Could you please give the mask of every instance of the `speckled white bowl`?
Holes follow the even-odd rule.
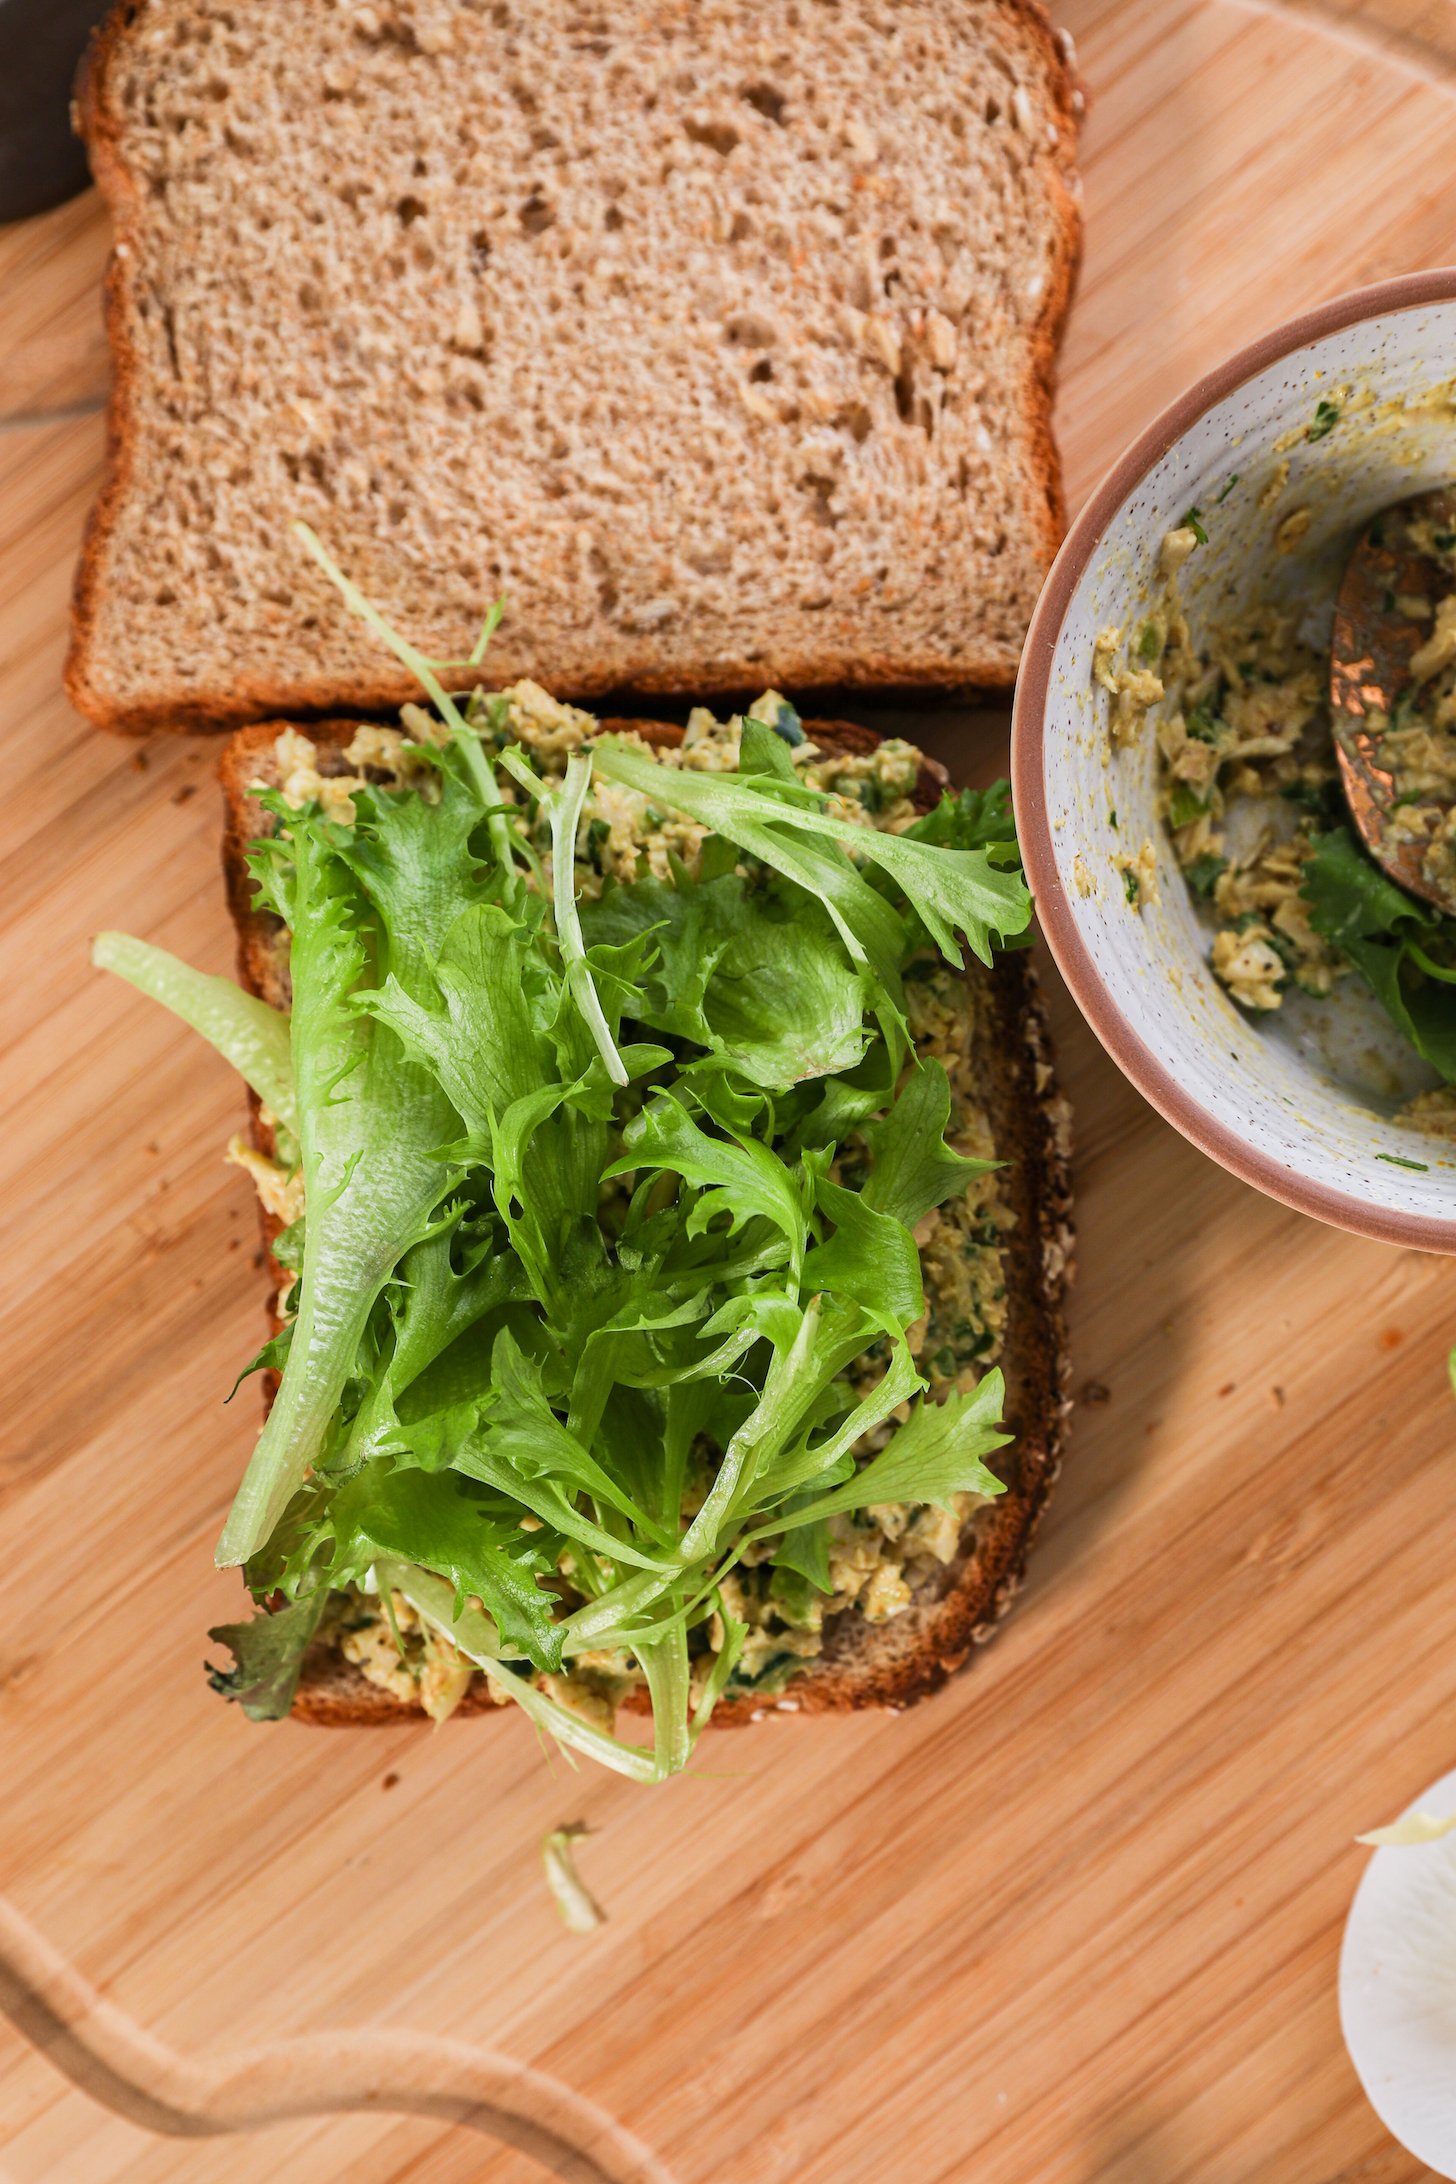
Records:
[[[1011,765],[1018,825],[1043,933],[1083,1014],[1129,1078],[1174,1125],[1228,1169],[1275,1197],[1334,1224],[1399,1244],[1456,1253],[1456,1147],[1418,1134],[1393,1118],[1408,1093],[1431,1081],[1352,978],[1325,1004],[1303,1000],[1258,1023],[1234,1007],[1208,969],[1209,940],[1156,817],[1153,737],[1110,753],[1104,693],[1092,684],[1092,647],[1101,629],[1134,623],[1154,577],[1159,541],[1196,503],[1210,533],[1179,579],[1193,627],[1273,595],[1298,608],[1305,635],[1326,642],[1337,576],[1358,528],[1383,504],[1456,477],[1456,407],[1441,392],[1456,371],[1456,268],[1403,277],[1333,301],[1255,342],[1186,393],[1120,459],[1075,520],[1033,617],[1015,703]],[[1113,856],[1154,842],[1161,902],[1130,909]],[[1302,436],[1320,400],[1344,386],[1375,399],[1313,444]],[[1301,507],[1312,519],[1296,551],[1279,552],[1274,532]],[[1289,480],[1277,497],[1267,491],[1287,458]]]

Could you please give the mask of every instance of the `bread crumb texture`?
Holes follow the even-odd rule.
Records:
[[[464,659],[490,599],[510,603],[490,658],[494,679],[536,675],[567,691],[1009,681],[1061,521],[1047,388],[1077,249],[1074,82],[1033,0],[702,0],[686,5],[575,4],[575,0],[133,0],[103,35],[84,102],[88,143],[119,232],[111,302],[117,369],[115,460],[80,573],[70,691],[92,717],[122,726],[237,720],[292,706],[392,703],[407,685],[300,552],[289,519],[304,518],[393,623],[437,659]]]

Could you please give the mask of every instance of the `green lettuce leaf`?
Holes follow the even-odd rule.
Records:
[[[820,1594],[831,1595],[833,1584],[829,1562],[829,1533],[827,1519],[819,1519],[789,1531],[778,1544],[773,1557],[775,1568],[793,1573]]]
[[[922,1398],[885,1448],[845,1483],[778,1520],[786,1528],[876,1504],[906,1502],[951,1507],[954,1494],[967,1491],[991,1497],[1004,1493],[1005,1485],[986,1468],[982,1458],[1010,1442],[1011,1436],[999,1430],[1004,1400],[1003,1378],[999,1370],[988,1373],[970,1394],[953,1393],[941,1404]]]
[[[291,931],[292,1047],[307,1218],[294,1333],[276,1399],[243,1479],[216,1553],[220,1566],[245,1562],[263,1545],[324,1444],[378,1297],[401,1257],[423,1234],[454,1179],[439,1154],[458,1134],[458,1120],[431,1077],[408,1059],[393,1033],[353,1005],[370,963],[359,887],[323,824],[292,814],[286,886]],[[274,859],[274,882],[285,880],[283,864]]]
[[[221,1695],[240,1704],[248,1718],[257,1721],[282,1719],[290,1712],[305,1653],[312,1640],[328,1597],[328,1588],[322,1586],[274,1611],[261,1610],[247,1622],[213,1627],[208,1637],[232,1651],[235,1667],[225,1671],[210,1666],[207,1671],[209,1683]]]
[[[555,1573],[541,1542],[551,1536],[523,1532],[513,1509],[455,1472],[398,1471],[381,1475],[374,1466],[335,1496],[337,1555],[333,1575],[360,1577],[382,1557],[407,1560],[446,1578],[454,1586],[457,1614],[469,1595],[477,1596],[496,1627],[498,1654],[503,1658],[525,1658],[544,1671],[561,1668],[563,1634],[553,1618],[554,1595],[537,1581]]]
[[[1016,830],[1011,807],[1009,782],[1001,778],[985,790],[945,790],[936,806],[915,820],[905,832],[918,840],[936,845],[969,850],[999,848],[1004,852],[1018,854]]]
[[[331,1474],[347,1476],[361,1465],[386,1455],[398,1463],[417,1460],[413,1422],[489,1391],[489,1322],[513,1305],[523,1304],[530,1293],[524,1269],[494,1222],[478,1217],[467,1225],[464,1202],[446,1209],[428,1235],[407,1252],[386,1292],[390,1339],[382,1350],[342,1448],[330,1461]]]
[[[862,1193],[865,1204],[900,1221],[911,1230],[926,1214],[965,1190],[970,1182],[1000,1164],[957,1154],[944,1142],[951,1104],[949,1084],[943,1063],[931,1057],[909,1073],[901,1092],[883,1120],[861,1126],[874,1154],[874,1167]]]
[[[553,904],[557,936],[567,987],[612,1082],[623,1087],[629,1082],[629,1073],[619,1053],[599,995],[583,938],[575,897],[574,872],[577,836],[592,768],[591,755],[580,751],[571,754],[562,786],[548,797],[553,853]]]
[[[494,1123],[515,1103],[559,1081],[549,1034],[556,998],[531,928],[495,902],[467,906],[448,927],[433,961],[416,974],[409,989],[392,970],[378,991],[361,995],[359,1005],[391,1029],[412,1057],[431,1071],[467,1127],[472,1154],[488,1157]]]
[[[756,1141],[738,1143],[715,1137],[701,1128],[678,1098],[663,1090],[625,1127],[623,1156],[604,1171],[607,1179],[645,1168],[668,1171],[701,1191],[688,1225],[690,1234],[699,1234],[721,1215],[727,1215],[727,1234],[734,1235],[745,1220],[760,1216],[781,1232],[788,1245],[791,1264],[796,1271],[802,1263],[807,1235],[807,1221],[802,1197],[791,1174],[769,1148]]]
[[[1456,1082],[1456,971],[1433,961],[1427,950],[1449,922],[1393,883],[1357,843],[1350,829],[1341,827],[1315,837],[1301,889],[1314,930],[1347,956],[1400,1032],[1446,1082]]]
[[[494,1672],[497,1689],[525,1712],[535,1725],[567,1750],[579,1752],[639,1783],[660,1780],[655,1756],[614,1738],[538,1691],[525,1677],[514,1674],[497,1652],[498,1636],[488,1617],[468,1606],[461,1610],[454,1601],[447,1581],[408,1563],[386,1560],[377,1567],[378,1582],[408,1599],[425,1621],[451,1640],[463,1654],[481,1668]]]
[[[923,1384],[907,1344],[902,1339],[894,1344],[887,1372],[844,1414],[831,1432],[806,1431],[762,1466],[757,1483],[757,1499],[763,1510],[799,1494],[821,1493],[842,1483],[854,1470],[851,1452],[857,1443],[921,1391]],[[850,1341],[862,1342],[864,1328],[850,1323]],[[832,1377],[826,1377],[823,1387],[832,1387]]]
[[[289,1019],[226,979],[201,973],[163,950],[124,934],[104,931],[92,944],[92,963],[114,973],[174,1013],[212,1045],[289,1129],[297,1133],[297,1117]]]
[[[639,1538],[659,1535],[665,1547],[677,1532],[664,1533],[557,1416],[547,1396],[542,1368],[505,1329],[497,1337],[492,1356],[492,1374],[496,1395],[487,1421],[486,1446],[492,1458],[523,1481],[549,1478],[569,1493],[583,1494],[602,1512],[610,1510],[628,1521]]]
[[[828,1181],[827,1176],[817,1180],[815,1206],[835,1224],[833,1235],[806,1254],[802,1279],[807,1292],[827,1291],[861,1306],[872,1322],[893,1336],[920,1317],[925,1308],[918,1251],[908,1228],[896,1215],[875,1209],[865,1196]]]
[[[412,993],[427,983],[449,935],[469,908],[486,903],[492,883],[476,843],[482,831],[482,808],[475,792],[447,769],[438,776],[432,802],[415,792],[368,788],[355,792],[356,824],[326,830],[330,851],[352,873],[376,914],[375,928],[386,949],[390,973]],[[291,812],[286,822],[291,835],[298,833]]]
[[[582,908],[583,927],[590,938],[619,941],[651,935],[657,956],[646,970],[635,1011],[638,1022],[702,1047],[720,1063],[767,1091],[782,1090],[806,1078],[833,1075],[858,1065],[867,1045],[865,1014],[870,1001],[865,974],[847,963],[828,916],[786,886],[753,887],[735,872],[701,883],[680,872],[674,885],[650,878],[612,888]]]
[[[712,829],[774,869],[795,876],[790,868],[803,854],[802,833],[834,841],[867,865],[878,867],[896,884],[948,961],[961,965],[958,932],[983,963],[991,960],[992,941],[1022,932],[1031,920],[1030,896],[1004,842],[972,850],[944,848],[908,835],[894,835],[836,819],[823,811],[789,804],[763,787],[760,779],[671,768],[610,737],[596,746],[596,764],[603,777],[628,787]],[[853,956],[870,960],[865,936],[829,902],[827,906]]]

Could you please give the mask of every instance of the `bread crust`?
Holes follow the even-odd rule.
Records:
[[[108,99],[109,73],[125,38],[156,0],[119,0],[91,39],[77,78],[76,113],[96,182],[114,222],[115,243],[106,275],[104,313],[112,364],[103,477],[86,529],[74,579],[64,686],[71,703],[94,724],[123,734],[221,732],[279,716],[305,723],[345,711],[392,712],[416,691],[408,675],[384,665],[371,681],[319,671],[303,681],[239,674],[213,696],[123,706],[108,693],[97,677],[97,628],[110,539],[133,476],[139,366],[128,328],[130,263],[145,215],[124,154],[122,132]],[[1043,153],[1060,242],[1029,338],[1030,355],[1021,422],[1029,443],[1041,493],[1025,511],[1043,573],[1051,566],[1065,530],[1065,502],[1052,415],[1058,353],[1082,261],[1083,229],[1076,149],[1085,98],[1067,46],[1052,29],[1042,0],[1000,0],[1000,5],[1039,56],[1057,123],[1056,143]],[[1014,684],[1018,659],[991,642],[950,664],[933,657],[914,659],[864,648],[847,615],[841,634],[829,638],[830,615],[819,644],[776,654],[769,677],[779,688],[819,696],[830,691],[1006,691]],[[643,657],[632,667],[631,688],[637,695],[709,699],[763,688],[766,663],[725,654],[706,664],[697,655],[664,653],[657,661]],[[577,673],[564,696],[596,701],[623,689],[621,662],[604,658]]]
[[[1015,1475],[1005,1494],[971,1518],[958,1557],[903,1616],[876,1627],[849,1613],[834,1619],[824,1652],[776,1695],[747,1692],[720,1702],[713,1724],[738,1725],[769,1713],[822,1713],[869,1707],[900,1708],[938,1689],[997,1628],[1019,1590],[1030,1546],[1062,1460],[1070,1401],[1062,1303],[1072,1264],[1069,1114],[1056,1086],[1048,1029],[1034,971],[1024,950],[1000,956],[993,975],[972,966],[984,1004],[977,1012],[978,1081],[986,1085],[995,1144],[1006,1152],[1016,1224],[1007,1252],[1008,1330],[1001,1361],[1008,1388],[1007,1421],[1014,1432]],[[273,947],[277,921],[254,908],[245,850],[255,830],[248,790],[269,771],[274,739],[290,722],[276,719],[235,734],[222,755],[220,772],[226,807],[223,863],[243,985],[275,1005],[286,1004]],[[362,1726],[419,1719],[419,1709],[381,1690],[335,1652],[317,1647],[307,1656],[293,1708],[295,1718],[322,1726]],[[809,722],[813,739],[828,750],[869,751],[881,740],[873,730],[848,722]],[[658,748],[678,742],[682,730],[661,722],[605,721],[606,728],[634,727]],[[927,761],[916,791],[921,806],[933,805],[946,781],[942,769]],[[457,1713],[498,1713],[482,1677],[475,1678]],[[346,745],[359,722],[334,719],[307,731],[318,741]],[[262,1213],[275,1297],[285,1275],[270,1254],[281,1224]],[[253,1099],[253,1136],[261,1151],[273,1146]],[[641,1711],[645,1694],[627,1703]]]

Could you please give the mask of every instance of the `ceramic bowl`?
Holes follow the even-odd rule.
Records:
[[[1329,1222],[1401,1245],[1456,1252],[1456,1144],[1420,1134],[1398,1118],[1409,1096],[1434,1082],[1352,975],[1323,1003],[1292,994],[1278,1012],[1256,1019],[1234,1006],[1209,969],[1211,932],[1192,900],[1157,817],[1152,728],[1130,748],[1109,749],[1106,693],[1092,682],[1093,644],[1107,626],[1132,627],[1155,587],[1160,541],[1196,505],[1209,535],[1179,576],[1192,629],[1274,597],[1297,615],[1303,636],[1327,645],[1337,578],[1361,525],[1383,505],[1456,477],[1456,268],[1404,277],[1337,299],[1254,342],[1188,391],[1124,454],[1075,520],[1032,619],[1014,710],[1012,776],[1019,829],[1043,933],[1079,1008],[1125,1074],[1168,1120],[1225,1167],[1270,1195]],[[1114,858],[1154,844],[1160,902],[1132,909]],[[1322,401],[1341,407],[1335,429],[1307,437]]]

